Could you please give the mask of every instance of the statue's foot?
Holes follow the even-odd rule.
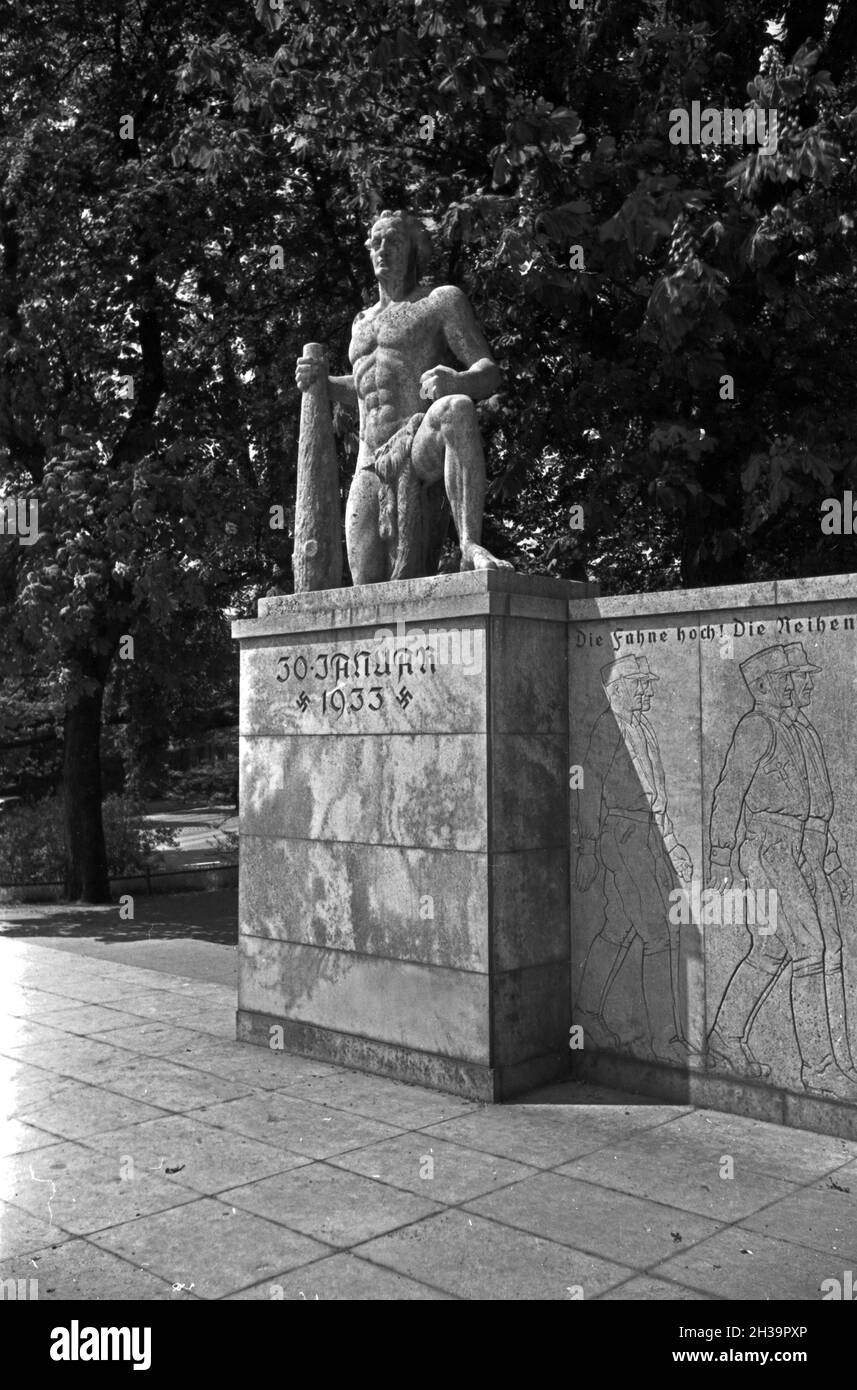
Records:
[[[497,558],[481,545],[471,542],[467,542],[461,546],[461,554],[460,571],[495,569],[515,569],[511,563]]]

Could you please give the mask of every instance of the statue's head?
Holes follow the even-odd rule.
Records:
[[[384,210],[378,214],[370,229],[366,244],[377,278],[383,274],[395,278],[403,277],[405,291],[409,293],[417,284],[428,267],[431,257],[431,242],[423,223],[416,217],[403,210]]]

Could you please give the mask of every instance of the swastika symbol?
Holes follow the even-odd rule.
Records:
[[[404,710],[414,698],[406,686],[402,685],[398,694],[396,697],[398,702]]]
[[[297,698],[296,703],[303,713],[310,704],[310,698],[305,692],[301,692]]]

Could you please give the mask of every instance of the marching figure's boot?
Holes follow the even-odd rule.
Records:
[[[758,1079],[770,1076],[772,1068],[757,1060],[745,1039],[755,1018],[759,1001],[769,988],[771,975],[779,967],[772,963],[770,969],[761,968],[746,959],[739,964],[728,985],[709,1036],[706,1056],[709,1067],[730,1072],[749,1079]]]
[[[653,1057],[657,1060],[685,1067],[688,1062],[688,1051],[679,1038],[676,1030],[674,993],[671,950],[668,946],[658,951],[643,950],[643,992],[650,1031],[650,1048]]]
[[[606,1024],[603,1017],[603,1010],[617,955],[623,949],[606,940],[600,933],[593,940],[585,962],[576,1006],[573,1011],[573,1021],[584,1028],[584,1048],[589,1043],[600,1049],[614,1051],[620,1048],[620,1039]]]
[[[801,1082],[805,1090],[813,1094],[845,1101],[857,1101],[857,1084],[842,1073],[837,1065],[830,1033],[824,975],[820,969],[812,973],[792,976],[791,991],[794,1021],[802,1060]]]
[[[854,1063],[848,1035],[847,1012],[843,969],[841,958],[836,966],[825,968],[825,989],[830,1030],[834,1054],[838,1068],[848,1080],[857,1083],[857,1068]]]

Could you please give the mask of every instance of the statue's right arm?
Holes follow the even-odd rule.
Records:
[[[356,404],[357,394],[353,374],[342,376],[327,376],[328,395],[330,400],[347,405]],[[319,363],[317,359],[300,356],[297,360],[295,376],[296,385],[301,392],[305,392],[318,381]]]
[[[328,391],[330,399],[345,405],[354,405],[357,400],[357,393],[353,373],[342,376],[329,376],[328,381]]]

